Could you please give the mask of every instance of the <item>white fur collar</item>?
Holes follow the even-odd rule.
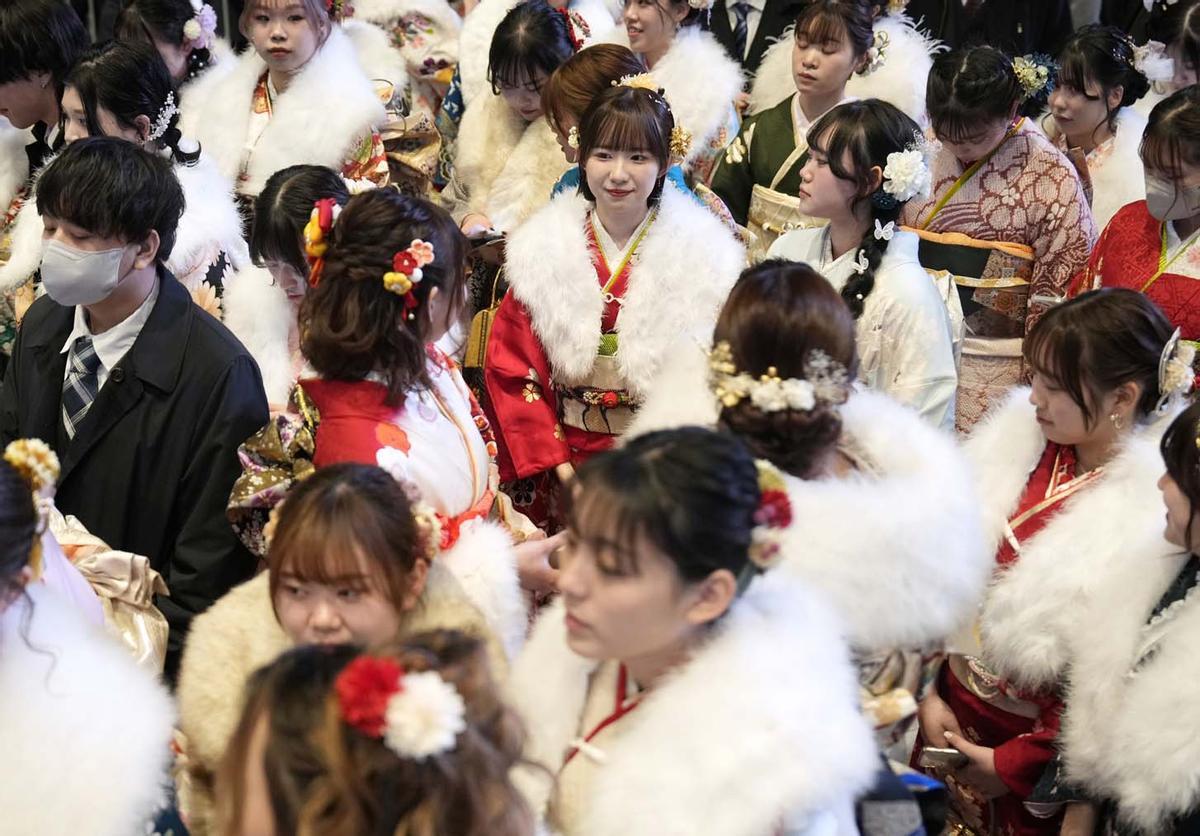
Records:
[[[266,269],[249,265],[230,279],[223,297],[223,322],[248,350],[260,369],[268,402],[277,405],[285,404],[296,380],[289,337],[297,327],[296,312],[284,291],[276,285]]]
[[[29,280],[40,266],[44,225],[38,209],[32,184],[30,193],[20,209],[16,219],[10,230],[10,255],[8,261],[0,266],[0,292],[7,293],[19,287]]]
[[[24,148],[34,140],[31,131],[15,129],[5,118],[0,117],[0,215],[6,212],[20,188],[28,182],[30,174],[28,157]]]
[[[772,831],[782,820],[799,821],[846,803],[869,784],[878,762],[873,738],[856,706],[856,680],[832,614],[802,588],[782,578],[757,578],[687,663],[664,679],[622,723],[627,725],[623,736],[606,751],[606,762],[593,787],[582,832],[592,836],[628,836],[711,833],[726,836],[758,836]],[[576,737],[594,663],[577,656],[565,645],[564,605],[560,598],[541,618],[513,671],[508,690],[515,708],[526,718],[530,732],[526,753],[530,760],[557,773],[570,741]],[[551,791],[542,773],[529,770],[518,780],[535,810],[543,813]]]
[[[175,164],[174,170],[185,197],[185,209],[178,226],[176,239],[168,266],[191,263],[191,257],[214,241],[218,243],[233,268],[238,269],[250,263],[248,249],[242,234],[242,221],[234,200],[232,182],[219,172],[214,162],[206,154],[193,166]]]
[[[275,102],[274,113],[251,158],[245,192],[255,194],[259,193],[272,173],[292,165],[305,163],[325,165],[339,171],[354,145],[385,120],[384,108],[356,55],[353,43],[340,27],[334,27],[325,43]],[[267,66],[252,49],[241,55],[235,67],[225,75],[199,78],[187,98],[193,109],[185,110],[183,131],[197,139],[225,176],[237,179],[247,138],[253,92]]]
[[[373,22],[356,19],[343,21],[341,28],[352,42],[360,64],[371,79],[380,79],[391,83],[399,94],[407,90],[408,82],[406,67],[403,55],[393,44],[390,34]]]
[[[419,15],[431,21],[441,30],[440,35],[450,36],[459,33],[463,24],[462,18],[455,12],[445,0],[358,0],[354,4],[354,17],[387,28],[395,27],[403,17],[410,15]],[[447,38],[446,49],[452,52],[457,53],[457,44],[451,38]]]
[[[1130,560],[1128,544],[1148,531],[1162,531],[1161,499],[1155,485],[1163,469],[1157,443],[1167,422],[1160,420],[1129,435],[1099,481],[1068,499],[1040,532],[1022,543],[1019,560],[997,574],[987,594],[981,621],[984,653],[996,670],[1020,685],[1038,687],[1057,682],[1065,671],[1068,650],[1067,639],[1083,604],[1093,592],[1097,581],[1118,561]],[[993,551],[999,546],[1002,533],[1046,444],[1028,400],[1028,389],[1022,387],[978,426],[965,447],[977,469]]]
[[[0,715],[4,718],[4,756],[0,764],[0,794],[5,832],[27,834],[89,833],[98,836],[124,836],[145,831],[146,824],[165,800],[174,712],[169,696],[150,673],[138,667],[118,641],[81,620],[76,612],[41,584],[34,584],[0,619]],[[21,622],[29,616],[28,633]]]
[[[1089,155],[1087,166],[1092,189],[1091,208],[1098,229],[1103,229],[1120,208],[1128,204],[1145,198],[1144,170],[1139,151],[1141,141],[1147,122],[1146,116],[1131,107],[1120,108],[1117,114],[1115,132],[1109,147],[1096,154]],[[1052,142],[1058,143],[1062,133],[1053,115],[1047,115],[1036,124]]]
[[[662,194],[658,217],[649,228],[632,265],[628,288],[617,325],[621,340],[616,360],[632,392],[646,394],[672,342],[684,335],[703,338],[710,333],[719,308],[744,264],[744,249],[712,214],[678,191],[667,187]],[[603,302],[585,238],[586,199],[576,194],[561,194],[510,236],[507,248],[507,272],[515,298],[526,306],[557,381],[569,384],[583,380],[592,370],[596,356]]]
[[[1086,610],[1074,637],[1070,687],[1060,740],[1069,779],[1081,783],[1101,796],[1118,800],[1122,826],[1132,825],[1144,833],[1170,833],[1172,818],[1195,811],[1200,804],[1200,778],[1195,767],[1200,755],[1200,714],[1195,707],[1195,688],[1200,679],[1200,654],[1196,653],[1195,641],[1200,632],[1200,599],[1193,597],[1178,614],[1153,656],[1131,679],[1128,675],[1137,656],[1143,627],[1151,611],[1182,565],[1183,557],[1164,557],[1152,531],[1147,541],[1121,554],[1119,563],[1103,576],[1101,589]]]

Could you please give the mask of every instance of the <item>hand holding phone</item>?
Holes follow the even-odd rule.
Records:
[[[947,771],[951,771],[966,765],[969,761],[968,757],[959,750],[952,748],[942,748],[925,746],[922,750],[918,762],[920,767]]]

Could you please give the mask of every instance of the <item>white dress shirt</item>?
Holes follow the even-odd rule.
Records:
[[[60,353],[68,353],[76,340],[83,336],[91,337],[96,354],[100,362],[97,372],[97,393],[102,389],[111,371],[133,345],[151,314],[159,295],[161,280],[157,280],[144,302],[126,319],[100,334],[93,334],[88,324],[84,305],[75,306],[74,327],[63,346]],[[69,362],[64,369],[64,382],[70,371]]]
[[[766,0],[745,0],[750,7],[746,17],[747,25],[747,32],[745,46],[742,58],[747,57],[756,34],[765,6]],[[733,8],[739,0],[726,0],[726,10],[729,20],[731,30],[736,31],[738,17]]]

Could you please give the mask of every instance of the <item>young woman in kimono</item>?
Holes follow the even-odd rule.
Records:
[[[933,186],[929,197],[911,200],[902,212],[902,221],[920,236],[919,261],[935,278],[950,274],[958,287],[966,330],[959,373],[956,426],[967,431],[994,400],[1023,378],[1021,340],[1043,312],[1065,296],[1072,278],[1085,264],[1097,234],[1085,193],[1074,167],[1030,121],[1017,116],[1024,100],[1044,90],[1049,71],[1022,59],[1015,63],[995,48],[983,46],[937,56],[928,82],[927,101],[932,127],[942,146],[933,160]]]
[[[496,559],[491,540],[468,534],[447,546],[448,530],[442,529],[433,510],[390,472],[372,465],[345,463],[324,467],[299,483],[281,506],[269,545],[267,570],[227,593],[195,621],[186,643],[177,690],[186,781],[182,782],[181,802],[191,834],[224,833],[213,822],[213,778],[238,723],[244,689],[251,674],[286,650],[299,645],[376,644],[434,629],[456,629],[485,642],[492,670],[502,678],[509,664],[505,636],[523,635],[526,623],[522,612],[513,622],[491,621],[486,601],[474,598],[451,568],[467,553],[474,552],[473,560]]]
[[[664,182],[671,161],[683,157],[684,139],[662,94],[654,89],[622,85],[605,91],[589,108],[579,128],[580,192],[561,194],[513,234],[507,242],[506,272],[511,288],[498,309],[488,345],[485,380],[501,445],[501,477],[507,482],[523,480],[514,490],[514,500],[531,510],[538,525],[549,525],[558,481],[589,456],[612,446],[645,396],[672,340],[688,334],[701,338],[710,331],[719,307],[744,261],[744,250],[726,226],[689,197]]]
[[[1182,332],[1184,340],[1200,342],[1200,88],[1191,85],[1163,101],[1153,110],[1140,150],[1145,169],[1146,200],[1130,204],[1118,212],[1104,230],[1085,269],[1076,281],[1076,289],[1082,291],[1099,287],[1126,287],[1147,294]]]
[[[631,438],[648,430],[694,424],[718,427],[741,438],[759,456],[782,470],[795,515],[777,571],[801,580],[836,608],[859,667],[862,706],[884,750],[903,740],[914,719],[928,658],[973,615],[992,564],[984,543],[979,502],[965,458],[950,437],[884,393],[852,387],[857,371],[855,322],[842,297],[826,279],[806,264],[769,260],[745,271],[726,300],[710,343],[688,340],[674,346],[628,434]]]
[[[507,684],[510,702],[524,718],[529,736],[518,785],[549,828],[564,835],[637,836],[662,833],[666,821],[675,832],[749,836],[857,832],[851,810],[855,795],[869,784],[878,760],[871,734],[856,707],[853,672],[833,614],[809,590],[772,570],[792,509],[777,471],[755,459],[738,439],[695,426],[645,435],[583,464],[573,488],[558,600],[542,614]]]
[[[182,92],[189,83],[210,72],[224,73],[230,69],[236,59],[227,42],[216,35],[217,15],[212,5],[201,0],[128,0],[118,17],[115,29],[117,38],[122,41],[143,43],[154,47],[159,53],[170,74],[174,86]]]
[[[273,172],[300,163],[323,165],[339,170],[348,181],[382,185],[388,183],[388,166],[378,128],[385,120],[385,109],[350,37],[333,17],[324,0],[255,0],[246,4],[238,24],[252,46],[240,56],[231,72],[204,76],[191,85],[184,114],[183,131],[199,140],[224,175],[234,180],[237,194],[248,204],[258,195]],[[332,14],[340,13],[340,5],[335,3]]]
[[[1160,101],[1186,87],[1196,84],[1200,77],[1200,0],[1155,0],[1151,9],[1147,30],[1148,39],[1165,45],[1166,54],[1172,61],[1172,76],[1164,81],[1156,81],[1148,94],[1134,106],[1146,117]]]
[[[961,322],[957,294],[947,281],[942,294],[918,261],[918,237],[895,226],[906,202],[927,192],[931,181],[926,146],[917,124],[891,105],[876,99],[840,104],[818,119],[808,132],[806,160],[799,174],[798,209],[807,216],[829,222],[825,227],[787,232],[772,245],[768,255],[809,264],[821,272],[839,292],[856,318],[860,381],[913,408],[934,425],[952,429],[957,378],[953,328],[947,313],[947,299]]]
[[[989,535],[996,550],[996,574],[988,590],[981,639],[968,641],[939,668],[935,689],[922,703],[915,761],[924,746],[957,748],[965,757],[964,765],[942,773],[950,791],[951,825],[969,833],[1058,834],[1062,816],[1061,804],[1041,803],[1033,791],[1055,752],[1063,681],[1055,675],[1041,680],[1021,672],[1015,657],[1048,659],[1047,647],[1079,599],[1039,589],[1041,578],[1053,585],[1070,562],[1082,578],[1100,578],[1106,565],[1127,555],[1123,544],[1155,524],[1162,512],[1141,499],[1152,494],[1160,467],[1154,447],[1163,427],[1152,420],[1161,400],[1159,367],[1172,356],[1172,327],[1153,303],[1133,291],[1114,289],[1093,292],[1047,311],[1025,341],[1026,360],[1033,370],[1033,389],[1018,388],[979,425],[966,442],[965,451],[974,464]]]
[[[1162,78],[1163,60],[1140,54],[1130,38],[1116,28],[1096,25],[1077,30],[1058,56],[1059,71],[1055,87],[1049,96],[1050,113],[1042,120],[1043,128],[1059,150],[1068,156],[1076,167],[1088,193],[1097,229],[1103,229],[1120,208],[1145,198],[1145,184],[1138,150],[1147,120],[1131,106],[1149,90],[1150,76]]]

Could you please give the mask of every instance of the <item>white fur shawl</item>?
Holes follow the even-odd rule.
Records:
[[[1038,534],[1022,543],[1018,561],[998,573],[990,587],[981,620],[983,647],[987,660],[998,673],[1025,687],[1036,688],[1058,682],[1065,673],[1069,654],[1068,642],[1080,613],[1097,585],[1118,562],[1170,553],[1171,547],[1162,539],[1163,509],[1156,483],[1163,469],[1157,442],[1167,422],[1161,420],[1130,434],[1100,480],[1068,499]],[[988,527],[989,545],[998,548],[1008,519],[1013,514],[1029,477],[1047,444],[1036,422],[1026,387],[1019,389],[979,425],[965,446],[977,469]],[[1131,542],[1145,543],[1146,532],[1155,532],[1159,544],[1155,554],[1130,552]]]
[[[335,26],[324,44],[276,100],[274,112],[249,162],[245,192],[257,195],[272,174],[293,164],[318,164],[339,170],[355,144],[384,121],[384,108],[358,59],[353,42],[340,27]],[[196,138],[225,176],[237,179],[247,138],[253,92],[267,65],[251,48],[240,56],[234,69],[225,74],[201,77],[192,84],[183,116],[183,133]]]
[[[882,66],[867,76],[853,75],[847,84],[846,96],[860,99],[878,98],[893,104],[923,126],[927,125],[925,94],[927,77],[932,65],[932,58],[943,46],[918,29],[908,17],[902,14],[888,14],[876,21],[875,31],[886,33],[889,39]],[[771,108],[796,92],[792,68],[793,28],[789,27],[766,52],[753,83],[748,114],[753,115]]]
[[[993,552],[985,545],[976,490],[967,462],[951,438],[884,394],[867,390],[855,392],[841,410],[847,446],[873,466],[876,472],[842,479],[803,480],[788,478],[795,519],[785,542],[785,560],[779,570],[795,573],[827,596],[846,625],[849,642],[859,651],[921,646],[944,639],[969,620],[979,602],[991,568]],[[627,435],[631,437],[651,430],[691,424],[712,426],[719,417],[715,399],[707,386],[706,350],[697,342],[675,346]]]
[[[742,90],[744,78],[740,65],[729,57],[725,50],[710,33],[702,31],[694,25],[680,29],[668,50],[649,73],[663,89],[677,125],[692,133],[693,141],[685,163],[690,162],[705,151],[708,144],[729,121],[734,99]],[[612,30],[607,41],[629,47],[628,35],[623,27]]]
[[[295,382],[295,377],[289,340],[292,331],[297,328],[297,315],[285,292],[275,284],[269,272],[263,268],[249,266],[242,270],[230,281],[223,297],[224,323],[246,348],[254,359],[261,373],[268,402],[272,404],[285,404]]]
[[[403,55],[392,43],[391,35],[374,22],[358,19],[348,19],[341,24],[342,29],[352,42],[360,64],[371,79],[380,79],[391,83],[398,93],[403,93],[408,87],[407,69]]]
[[[19,130],[12,126],[7,119],[0,117],[0,214],[6,212],[18,191],[29,179],[29,161],[24,148],[34,140],[30,130]]]
[[[832,614],[807,591],[787,579],[767,576],[756,579],[685,665],[667,675],[622,722],[625,733],[609,748],[586,807],[586,821],[578,833],[592,836],[691,836],[698,834],[757,836],[772,832],[782,819],[797,823],[847,804],[868,785],[879,764],[872,735],[857,708],[856,679]],[[508,689],[511,701],[528,724],[527,758],[556,774],[579,725],[595,663],[576,655],[565,644],[564,604],[560,598],[540,619],[512,673]],[[535,811],[544,814],[551,790],[543,772],[527,770],[517,780]]]
[[[672,343],[681,337],[709,335],[719,309],[744,264],[744,249],[718,219],[683,193],[668,187],[663,190],[658,217],[648,230],[631,267],[628,287],[617,323],[621,343],[616,356],[623,377],[634,393],[646,394]],[[507,275],[514,295],[529,311],[535,332],[547,354],[556,380],[568,384],[583,380],[591,371],[595,361],[604,304],[585,238],[587,202],[580,194],[560,194],[509,237],[507,248]]]
[[[146,825],[165,802],[174,711],[167,693],[150,673],[138,667],[118,641],[80,619],[79,615],[49,589],[35,583],[28,588],[29,601],[19,599],[0,619],[0,739],[4,756],[0,761],[0,805],[5,820],[0,829],[11,834],[121,836],[145,832]],[[30,618],[27,635],[22,635],[25,616]]]
[[[457,59],[458,49],[457,37],[463,27],[463,20],[445,0],[358,0],[354,4],[354,18],[388,29],[396,25],[404,17],[410,15],[420,15],[434,24],[436,38],[445,43],[439,43],[439,53]]]
[[[1124,107],[1117,112],[1115,132],[1111,146],[1094,164],[1089,160],[1088,169],[1092,187],[1092,212],[1098,229],[1102,230],[1120,208],[1127,204],[1145,199],[1144,167],[1138,150],[1147,124],[1147,117],[1132,107]],[[1061,134],[1053,116],[1048,116],[1041,122],[1047,136],[1053,140]]]
[[[1194,811],[1200,804],[1200,713],[1196,707],[1196,687],[1200,680],[1200,655],[1195,650],[1200,631],[1200,602],[1193,596],[1172,623],[1154,655],[1133,677],[1128,676],[1138,654],[1143,627],[1153,608],[1182,565],[1183,557],[1161,557],[1160,524],[1148,532],[1141,546],[1124,550],[1117,564],[1104,574],[1100,588],[1085,610],[1072,640],[1073,656],[1066,711],[1059,743],[1064,753],[1067,777],[1100,796],[1117,800],[1123,825],[1132,824],[1144,833],[1169,833],[1171,818]]]

